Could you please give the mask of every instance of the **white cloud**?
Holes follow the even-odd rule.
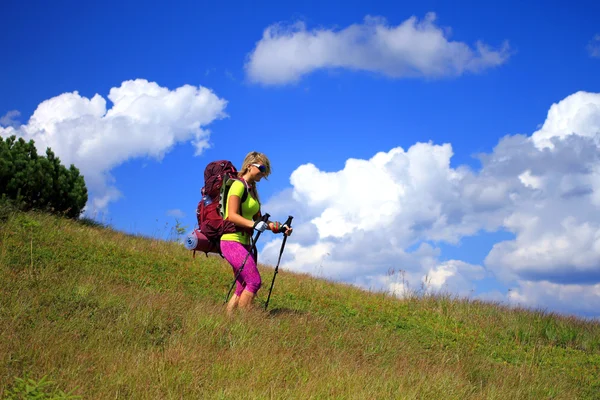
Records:
[[[318,69],[331,68],[345,68],[379,73],[393,78],[412,77],[434,77],[457,76],[467,72],[477,72],[506,63],[510,55],[508,42],[504,42],[500,48],[494,49],[479,40],[473,49],[466,43],[448,40],[450,30],[435,26],[435,13],[428,13],[422,21],[413,16],[395,27],[388,25],[384,19],[367,16],[362,24],[355,24],[338,31],[327,29],[315,29],[309,32],[304,23],[300,22],[287,26],[276,24],[265,29],[263,36],[249,56],[246,65],[247,74],[251,81],[267,84],[284,84],[297,81],[304,75]]]
[[[511,304],[522,306],[538,308],[547,311],[558,312],[570,314],[577,314],[589,317],[598,317],[598,311],[600,308],[600,283],[587,285],[573,284],[560,284],[543,281],[538,282],[524,281],[520,283],[520,287],[510,292],[509,296],[509,300]]]
[[[166,212],[166,215],[171,217],[178,218],[183,218],[185,217],[185,213],[182,210],[178,209],[171,209]]]
[[[504,144],[508,139],[501,141],[490,160],[506,158],[505,162],[489,162],[484,168],[494,165],[493,174],[509,177],[512,170],[526,170],[518,176],[528,189],[514,191],[513,209],[504,219],[502,227],[517,235],[514,240],[497,243],[485,260],[485,264],[503,278],[531,281],[548,281],[557,284],[573,283],[586,284],[600,282],[600,159],[599,141],[600,133],[600,94],[578,92],[551,106],[546,120],[541,129],[532,135],[530,141],[533,146],[523,145],[519,147]]]
[[[534,189],[539,189],[542,187],[543,183],[542,179],[533,175],[532,175],[530,170],[527,170],[520,175],[518,177],[522,184],[526,186],[527,187]]]
[[[596,34],[588,44],[587,47],[588,52],[591,57],[596,58],[600,58],[600,34]]]
[[[563,217],[559,215],[559,223],[548,223],[539,216],[514,214],[507,222],[507,226],[519,233],[515,240],[498,243],[493,248],[486,259],[486,264],[504,274],[513,274],[520,278],[538,279],[542,277],[555,283],[600,281],[600,225],[596,222],[588,222],[572,216]],[[523,219],[514,224],[513,218]],[[565,209],[562,214],[569,214]]]
[[[406,284],[390,277],[388,270],[402,270],[409,285],[425,284],[433,290],[445,289],[457,294],[468,295],[481,279],[493,275],[512,288],[511,300],[518,294],[520,303],[535,307],[545,304],[545,289],[557,284],[565,294],[578,287],[583,297],[597,303],[596,293],[600,278],[600,113],[600,94],[578,92],[551,106],[542,128],[530,136],[516,135],[502,138],[491,153],[479,155],[482,168],[476,172],[465,166],[450,168],[452,148],[450,144],[417,143],[406,150],[397,147],[364,160],[350,159],[341,171],[323,173],[313,163],[300,166],[291,175],[292,190],[277,198],[278,210],[299,210],[295,231],[301,233],[299,240],[290,240],[282,263],[283,267],[355,284],[366,288],[404,291]],[[495,244],[480,267],[460,260],[444,260],[437,243],[459,243],[462,238],[486,231],[509,231],[515,237]],[[565,297],[561,310],[588,310],[588,306],[575,297]],[[280,242],[270,242],[263,251],[264,262],[276,261]],[[498,299],[498,292],[491,292],[480,297]]]
[[[442,207],[437,198],[445,198],[449,200],[458,196],[458,185],[465,172],[449,168],[452,151],[450,144],[434,145],[430,143],[417,143],[406,151],[401,148],[396,148],[386,153],[378,153],[369,160],[348,159],[343,170],[335,173],[320,172],[315,166],[310,164],[301,166],[293,172],[290,180],[294,188],[294,199],[310,207],[317,215],[311,220],[317,228],[321,239],[329,237],[343,237],[359,230],[366,231],[393,229],[396,234],[394,238],[403,246],[409,245],[414,239],[413,231],[423,231],[423,237],[434,239],[433,235],[451,237],[452,233],[444,232],[440,225],[445,225],[440,219]],[[431,228],[436,224],[440,228],[435,231]],[[426,232],[432,233],[431,238]]]
[[[475,285],[474,281],[485,278],[485,271],[483,267],[476,265],[472,265],[459,260],[449,260],[438,265],[428,271],[426,277],[423,278],[423,282],[431,288],[433,292],[445,291],[454,293],[463,296],[469,296],[469,290],[475,290]]]
[[[16,110],[12,110],[7,112],[4,116],[0,117],[0,128],[3,127],[18,127],[18,125],[20,125],[19,121],[16,119],[20,116],[20,112]]]
[[[97,210],[103,210],[110,201],[116,200],[120,194],[110,173],[113,168],[132,158],[149,157],[160,159],[177,143],[191,141],[196,148],[196,155],[208,146],[209,131],[205,129],[212,121],[226,116],[224,112],[226,101],[220,98],[207,88],[187,85],[171,90],[152,82],[139,79],[122,82],[121,86],[112,88],[107,96],[113,105],[108,110],[106,100],[98,94],[89,99],[76,92],[62,94],[41,103],[26,124],[16,127],[0,128],[0,136],[16,135],[27,140],[33,139],[41,153],[49,146],[65,165],[75,164],[83,174],[91,196],[87,206]]]
[[[552,105],[548,113],[547,118],[541,129],[536,132],[532,135],[532,139],[538,149],[549,148],[553,148],[552,139],[562,139],[570,135],[582,136],[597,139],[600,132],[600,93],[578,92],[569,96],[560,102]]]

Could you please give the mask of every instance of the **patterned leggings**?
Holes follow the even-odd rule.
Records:
[[[224,257],[231,265],[235,276],[246,259],[244,267],[236,282],[236,286],[235,295],[240,296],[244,289],[254,294],[256,294],[262,284],[256,261],[253,254],[247,257],[249,251],[251,247],[250,245],[242,245],[241,243],[233,241],[226,241],[222,240],[220,244],[221,251]]]

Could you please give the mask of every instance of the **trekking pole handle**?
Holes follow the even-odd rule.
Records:
[[[283,225],[281,226],[288,229],[286,229],[283,231],[284,232],[291,228],[291,224],[292,222],[293,216],[290,215]]]
[[[263,222],[268,223],[268,219],[270,218],[270,214],[266,213],[266,214],[262,216],[259,220],[254,223],[253,228],[254,229],[259,222]]]

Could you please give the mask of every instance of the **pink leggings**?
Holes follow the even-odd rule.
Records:
[[[246,258],[250,249],[251,245],[242,245],[241,243],[233,241],[221,241],[220,246],[222,254],[227,261],[231,264],[235,276],[246,259],[244,267],[236,282],[236,287],[235,294],[239,297],[244,289],[250,292],[256,294],[261,286],[261,278],[257,267],[256,260],[252,254]]]

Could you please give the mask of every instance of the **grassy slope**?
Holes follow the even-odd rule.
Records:
[[[104,228],[95,228],[59,218],[35,214],[17,214],[0,223],[0,399],[14,383],[14,377],[48,377],[63,391],[73,390],[85,399],[132,398],[322,398],[479,399],[600,398],[600,324],[573,319],[441,296],[417,297],[403,300],[280,270],[268,313],[259,309],[227,319],[222,303],[232,277],[229,267],[217,257],[191,259],[191,254],[175,243],[130,236]],[[265,286],[270,285],[273,269],[261,267]],[[267,289],[262,289],[259,304],[265,300]]]

